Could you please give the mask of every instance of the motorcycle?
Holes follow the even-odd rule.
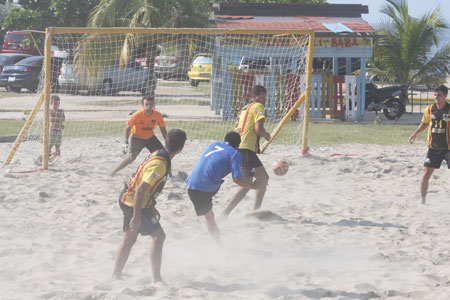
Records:
[[[406,86],[390,86],[379,88],[373,83],[366,83],[366,93],[365,102],[367,111],[375,111],[378,118],[378,112],[382,111],[386,118],[390,120],[398,120],[405,112],[408,101]]]

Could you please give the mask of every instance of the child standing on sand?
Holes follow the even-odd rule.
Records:
[[[60,102],[60,98],[56,95],[52,95],[50,103],[50,134],[49,153],[51,153],[52,147],[55,146],[55,151],[54,156],[60,156],[60,149],[62,138],[62,131],[64,128],[65,115],[63,110],[59,108]]]

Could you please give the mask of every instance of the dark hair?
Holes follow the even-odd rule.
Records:
[[[60,102],[60,100],[59,96],[55,95],[52,95],[50,101],[51,103],[56,102]]]
[[[234,148],[237,148],[239,145],[241,141],[241,137],[240,137],[239,133],[238,133],[234,131],[229,131],[225,136],[224,141],[226,142]]]
[[[252,95],[257,96],[261,95],[263,93],[267,93],[267,91],[265,87],[260,85],[255,85],[252,90]]]
[[[153,102],[155,101],[154,97],[150,95],[144,95],[141,101],[142,105],[143,104],[145,100]]]
[[[437,87],[434,90],[434,92],[438,92],[439,91],[443,93],[445,95],[449,94],[448,93],[448,89],[445,85],[441,85]]]
[[[185,143],[186,139],[186,132],[180,129],[171,129],[167,134],[166,141],[165,143],[166,149],[169,153],[178,151],[178,150],[182,149]]]

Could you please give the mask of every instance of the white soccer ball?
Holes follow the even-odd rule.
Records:
[[[11,169],[7,169],[6,172],[7,174],[11,172]]]

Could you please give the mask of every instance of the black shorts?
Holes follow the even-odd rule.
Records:
[[[195,190],[188,189],[188,194],[194,206],[197,216],[201,216],[206,214],[207,213],[211,210],[212,210],[212,200],[213,196],[217,193],[218,190],[214,192],[206,192]]]
[[[263,166],[262,162],[259,159],[256,153],[253,151],[246,149],[238,149],[239,154],[240,153],[242,161],[241,171],[242,171],[244,177],[252,177],[254,174],[256,168]]]
[[[423,166],[432,168],[439,169],[443,160],[446,160],[448,168],[450,169],[450,151],[448,150],[443,150],[429,149],[427,153],[426,159]]]
[[[151,235],[157,230],[161,227],[159,220],[159,214],[153,206],[149,208],[145,208],[141,209],[141,225],[139,231],[140,235]],[[123,232],[129,231],[130,227],[129,224],[132,218],[134,213],[133,208],[122,203],[121,200],[122,196],[119,199],[119,204],[124,216],[123,223]]]
[[[152,136],[152,137],[146,140],[141,139],[133,137],[131,137],[130,146],[129,151],[130,149],[130,153],[137,155],[141,152],[141,150],[145,147],[152,153],[155,151],[163,148],[163,146],[156,136]]]

